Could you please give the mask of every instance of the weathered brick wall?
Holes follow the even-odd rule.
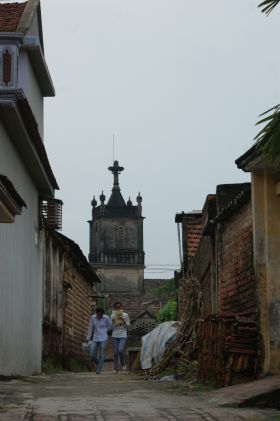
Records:
[[[197,248],[199,244],[202,233],[202,213],[188,213],[186,214],[182,214],[182,235],[183,253],[184,269],[185,275],[190,275],[189,270],[189,259],[195,255]]]
[[[219,235],[218,254],[218,276],[219,302],[220,312],[248,313],[250,315],[256,314],[257,308],[256,286],[253,263],[253,245],[251,200],[244,205],[228,219],[224,222],[219,224],[218,231]]]
[[[66,293],[65,291],[64,324],[64,358],[73,357],[79,360],[83,360],[87,361],[88,359],[87,355],[82,352],[82,343],[86,337],[89,321],[93,311],[90,298],[89,297],[92,291],[90,283],[79,273],[77,271],[69,259],[66,259],[65,266],[65,281],[69,284]]]
[[[194,277],[198,280],[200,285],[202,297],[202,317],[205,317],[212,313],[212,305],[211,298],[212,300],[211,291],[211,237],[207,236],[203,236],[200,241],[197,251],[192,263],[193,269],[193,273]]]

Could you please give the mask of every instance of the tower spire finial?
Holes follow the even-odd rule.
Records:
[[[109,167],[108,168],[109,172],[110,170],[114,176],[114,182],[112,191],[119,190],[120,190],[119,184],[119,180],[118,177],[120,173],[124,170],[124,167],[120,167],[118,162],[119,161],[115,160],[113,166]]]

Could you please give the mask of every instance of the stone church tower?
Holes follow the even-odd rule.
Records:
[[[90,231],[90,244],[89,261],[97,273],[101,280],[101,291],[111,293],[143,291],[144,275],[143,227],[142,207],[141,205],[142,199],[139,192],[136,206],[133,205],[130,199],[126,203],[122,196],[119,185],[119,175],[125,168],[120,167],[118,161],[114,161],[114,165],[108,168],[112,173],[114,177],[114,181],[111,195],[106,205],[103,190],[100,199],[100,205],[98,206],[94,196],[91,203],[92,207],[92,220],[89,221]]]

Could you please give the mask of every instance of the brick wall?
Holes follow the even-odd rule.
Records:
[[[181,214],[182,230],[183,257],[184,265],[184,273],[188,275],[189,267],[189,259],[195,255],[197,248],[199,244],[202,233],[202,216],[201,212],[192,212],[185,214]]]
[[[92,294],[92,290],[90,282],[83,277],[81,273],[76,270],[69,258],[65,262],[65,280],[67,284],[67,289],[65,290],[64,325],[64,345],[63,343],[64,358],[73,357],[79,360],[89,361],[87,355],[82,352],[82,343],[86,337],[89,321],[93,311],[89,295]]]
[[[202,317],[206,317],[208,315],[212,313],[212,306],[211,283],[211,264],[215,263],[211,261],[211,237],[207,236],[203,236],[200,241],[197,251],[192,263],[193,267],[193,273],[194,277],[198,280],[200,285],[202,296]]]
[[[241,207],[236,213],[232,214],[230,218],[220,224],[218,229],[219,233],[218,256],[218,278],[219,302],[220,312],[247,313],[251,315],[256,314],[257,308],[256,287],[253,264],[253,246],[252,217],[251,200]]]

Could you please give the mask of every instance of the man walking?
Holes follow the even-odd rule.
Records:
[[[104,314],[104,309],[98,307],[96,310],[96,314],[92,315],[88,328],[87,341],[92,340],[91,356],[92,366],[95,362],[96,368],[96,374],[100,374],[104,363],[106,348],[108,339],[108,335],[107,331],[111,329],[112,323],[110,317]]]

